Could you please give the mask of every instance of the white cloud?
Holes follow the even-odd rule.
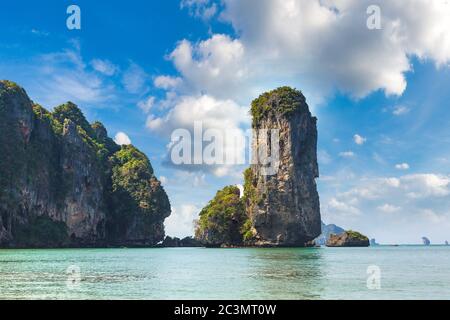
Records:
[[[127,91],[134,94],[143,93],[145,90],[145,86],[147,78],[147,75],[143,69],[135,63],[131,63],[130,65],[123,75],[122,82]]]
[[[361,98],[377,90],[382,90],[388,95],[401,95],[407,86],[405,74],[411,70],[411,58],[417,57],[434,61],[436,65],[445,66],[450,60],[450,42],[449,23],[450,7],[444,0],[412,0],[400,4],[390,0],[382,0],[378,2],[382,10],[382,30],[369,30],[366,26],[366,8],[373,3],[368,0],[260,0],[256,7],[253,0],[222,0],[220,21],[230,22],[238,36],[234,38],[226,35],[214,34],[208,39],[194,43],[186,40],[181,40],[170,56],[182,79],[185,94],[205,93],[221,99],[234,99],[240,103],[246,103],[261,92],[279,85],[290,85],[303,89],[310,102],[316,102],[336,90]],[[182,7],[196,8],[208,6],[214,2],[203,0],[186,0],[182,2]]]
[[[92,67],[97,71],[108,76],[111,76],[115,74],[118,69],[114,64],[107,60],[97,59],[95,59],[91,61],[91,63]]]
[[[31,98],[46,107],[51,108],[69,101],[71,101],[84,107],[99,107],[115,99],[115,86],[110,82],[100,77],[94,72],[89,71],[84,61],[78,44],[74,43],[73,47],[68,48],[61,51],[38,56],[32,59],[30,64],[14,64],[5,68],[2,67],[4,76],[13,79],[23,79],[19,81],[22,86],[26,88]],[[33,74],[32,80],[30,80],[29,74]]]
[[[146,100],[140,101],[138,103],[138,107],[146,114],[148,114],[153,106],[154,106],[155,102],[155,97],[151,96],[145,99]]]
[[[404,106],[396,106],[393,111],[392,113],[397,116],[399,116],[409,113],[410,109],[408,107]]]
[[[374,178],[356,177],[349,182],[336,177],[337,181],[327,181],[319,180],[322,189],[321,202],[325,204],[322,208],[323,218],[332,223],[342,224],[343,226],[366,232],[368,236],[375,237],[384,242],[416,243],[424,235],[429,235],[442,241],[446,240],[450,226],[450,214],[448,210],[450,203],[450,176],[437,174],[415,174],[392,178]],[[355,215],[350,212],[360,212]],[[348,183],[352,185],[349,189]]]
[[[393,213],[397,212],[402,209],[401,208],[390,204],[385,204],[383,205],[378,207],[378,211],[379,210],[385,213]]]
[[[172,208],[172,212],[170,216],[165,220],[165,229],[167,235],[181,237],[189,236],[193,235],[194,231],[194,221],[198,216],[200,209],[196,205],[190,204],[185,204],[178,207]]]
[[[131,143],[131,141],[127,134],[126,134],[123,132],[118,132],[115,136],[114,141],[119,145],[130,145]]]
[[[168,178],[164,176],[160,176],[159,178],[160,182],[164,185],[167,185],[169,180],[168,179]]]
[[[165,89],[172,89],[177,87],[181,84],[182,80],[182,79],[178,77],[164,76],[159,76],[154,79],[154,83],[155,87]]]
[[[346,151],[344,152],[340,152],[339,155],[340,157],[347,158],[353,158],[355,157],[355,153],[352,151]]]
[[[244,194],[244,186],[240,184],[235,185],[239,188],[240,192],[240,198],[243,198]]]
[[[450,194],[450,176],[431,174],[414,174],[412,175],[408,175],[401,178],[402,184],[407,192],[408,190],[408,196],[415,198],[430,197],[444,197]]]
[[[217,4],[212,1],[208,0],[181,0],[181,4],[180,5],[182,9],[184,8],[188,8],[190,14],[196,17],[202,18],[204,20],[208,20],[212,18],[217,12]]]
[[[363,145],[367,140],[367,139],[363,137],[358,134],[355,134],[353,138],[354,142],[358,145]]]
[[[409,170],[410,168],[409,164],[407,163],[399,163],[401,164],[396,164],[395,167],[396,169],[401,170]]]
[[[360,214],[360,210],[356,207],[346,202],[339,200],[335,198],[332,198],[328,203],[328,207],[332,212],[336,214],[351,215],[358,215]]]
[[[194,123],[200,123],[204,132],[209,129],[214,129],[224,134],[232,130],[237,137],[241,139],[245,139],[245,133],[240,125],[248,121],[248,108],[240,106],[230,100],[219,100],[206,95],[196,97],[186,96],[179,99],[171,110],[163,117],[157,117],[152,114],[147,118],[147,127],[153,131],[168,136],[175,130],[180,128],[189,130],[192,135]],[[236,146],[234,137],[225,136],[223,148],[223,153],[226,159],[230,159],[245,152],[245,146]],[[226,165],[218,166],[203,166],[202,168],[211,172],[217,176],[223,176],[231,174],[234,166]],[[194,159],[203,155],[201,154],[193,154]]]
[[[406,87],[405,73],[411,70],[409,58],[415,55],[422,59],[430,59],[439,65],[444,65],[450,61],[450,35],[447,31],[449,27],[450,6],[445,1],[425,0],[411,0],[406,3],[397,3],[387,0],[377,2],[382,9],[382,30],[369,30],[366,26],[367,15],[365,10],[373,2],[357,0],[290,0],[260,0],[257,7],[252,0],[224,0],[225,10],[222,14],[222,18],[231,23],[240,36],[240,40],[248,55],[247,63],[251,62],[264,72],[269,79],[282,76],[284,79],[295,78],[297,83],[306,78],[311,80],[311,84],[323,91],[335,89],[360,97],[379,89],[384,90],[386,94],[402,94]]]
[[[175,50],[171,53],[169,57],[173,62],[175,66],[182,76],[183,80],[183,87],[179,89],[184,93],[193,94],[208,94],[218,98],[234,99],[233,92],[241,95],[242,81],[247,76],[247,67],[243,65],[244,55],[244,48],[241,42],[226,35],[221,35],[215,34],[210,39],[194,44],[186,40],[179,42]]]

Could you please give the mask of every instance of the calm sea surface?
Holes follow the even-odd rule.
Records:
[[[382,246],[367,248],[259,249],[207,249],[203,248],[125,249],[19,250],[0,250],[0,299],[416,299],[450,299],[450,247],[438,246],[405,246],[395,247]],[[381,284],[380,290],[370,290],[367,286],[368,275],[367,270],[369,266],[378,266],[380,271],[379,283],[376,273],[368,284]]]

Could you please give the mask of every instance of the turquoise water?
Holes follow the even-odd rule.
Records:
[[[366,248],[257,249],[208,249],[202,248],[126,249],[14,250],[0,250],[0,299],[6,299],[416,299],[450,299],[450,247],[438,246],[427,247],[411,246],[390,247],[382,246]],[[369,290],[367,286],[367,268],[372,265],[380,267],[380,289]]]

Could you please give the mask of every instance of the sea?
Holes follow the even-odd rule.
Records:
[[[220,300],[239,299],[326,300],[331,299],[348,300],[352,299],[375,300],[404,299],[450,299],[450,246],[376,246],[367,248],[255,248],[216,249],[202,248],[94,249],[74,249],[0,250],[0,299],[73,299],[77,300],[92,299],[134,299]]]

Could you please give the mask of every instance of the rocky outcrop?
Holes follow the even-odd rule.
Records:
[[[71,102],[56,108],[53,113],[30,101],[25,91],[14,83],[0,80],[0,144],[2,148],[0,155],[0,245],[12,247],[46,247],[112,245],[152,245],[164,239],[163,221],[170,213],[170,203],[162,187],[155,177],[148,158],[132,146],[119,147],[107,135],[106,129],[99,123],[89,124],[78,107]]]
[[[254,135],[253,140],[253,164],[245,175],[246,210],[251,221],[253,236],[253,245],[260,246],[303,246],[321,234],[321,225],[319,198],[315,180],[319,175],[317,160],[317,119],[311,115],[305,98],[301,92],[287,87],[282,87],[262,95],[252,102],[252,110]],[[260,152],[263,148],[267,148],[267,155],[275,155],[277,147],[279,151],[279,159],[271,164],[276,170],[272,174],[260,160]],[[274,145],[270,143],[273,138],[269,130],[279,130],[279,145]]]
[[[426,237],[422,237],[422,241],[425,246],[429,246],[431,245],[431,241]]]
[[[186,237],[182,239],[175,237],[171,237],[167,236],[162,243],[161,246],[162,247],[176,248],[177,247],[202,247],[202,244],[198,241],[192,237]]]
[[[379,246],[379,243],[376,242],[376,239],[372,238],[370,241],[370,246]]]
[[[339,235],[331,235],[329,239],[326,243],[327,247],[369,247],[370,243],[368,238],[360,233],[355,231],[350,230],[343,233]]]
[[[253,130],[253,165],[244,172],[244,197],[240,198],[239,188],[231,186],[219,191],[216,196],[201,212],[196,231],[196,239],[208,246],[253,246],[260,247],[287,246],[311,246],[313,241],[321,232],[321,225],[319,199],[315,180],[319,175],[316,152],[317,146],[317,137],[316,118],[312,117],[305,99],[301,92],[287,87],[282,87],[262,95],[252,102]],[[273,161],[267,165],[262,157],[265,148],[265,155]],[[279,141],[273,135],[271,129],[278,133]]]
[[[244,203],[240,197],[240,191],[238,187],[234,186],[229,186],[217,192],[216,196],[209,203],[200,213],[196,228],[195,237],[199,242],[206,246],[213,247],[229,247],[242,245],[247,231],[245,228],[249,226],[247,222],[248,218],[245,212]]]
[[[318,245],[325,245],[332,234],[336,235],[340,235],[346,231],[342,228],[333,224],[331,224],[327,225],[322,222],[321,228],[322,230],[322,234],[314,240],[315,244]]]

